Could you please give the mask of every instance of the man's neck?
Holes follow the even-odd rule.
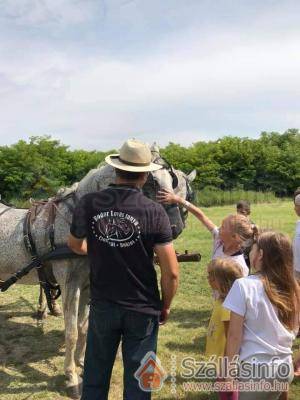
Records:
[[[137,181],[130,181],[117,178],[116,177],[115,184],[118,185],[125,185],[133,187],[140,189],[141,187],[140,183]]]

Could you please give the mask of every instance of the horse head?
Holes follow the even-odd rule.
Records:
[[[143,188],[143,193],[149,198],[156,201],[157,192],[162,189],[166,189],[175,193],[188,200],[192,200],[192,189],[190,183],[195,177],[196,174],[194,170],[190,175],[186,175],[184,172],[174,169],[168,162],[160,156],[158,146],[156,145],[151,147],[152,153],[152,161],[163,166],[161,169],[150,173],[146,183]],[[79,197],[89,192],[98,191],[105,188],[111,183],[115,183],[115,171],[113,167],[102,162],[97,169],[92,170],[81,180],[76,188],[76,191]],[[185,210],[175,205],[163,205],[169,218],[172,229],[173,239],[177,238],[184,228],[187,214]]]
[[[161,169],[150,173],[146,183],[143,188],[143,191],[145,195],[155,201],[156,201],[157,192],[162,189],[165,189],[175,193],[189,201],[193,200],[193,191],[190,183],[195,179],[196,173],[195,169],[188,175],[181,171],[176,169],[166,160],[160,154],[158,145],[155,143],[151,146],[152,158],[152,162],[162,165]],[[172,229],[173,239],[177,238],[185,227],[185,222],[187,215],[186,210],[181,207],[180,208],[176,205],[163,205],[168,215]]]

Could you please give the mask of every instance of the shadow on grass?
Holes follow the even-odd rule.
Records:
[[[199,328],[208,327],[208,322],[212,311],[206,309],[202,310],[188,309],[180,309],[176,308],[172,313],[171,321],[175,322],[179,328],[189,329],[190,328]],[[191,342],[182,342],[180,336],[178,336],[178,341],[173,341],[166,343],[166,347],[170,350],[175,352],[178,351],[186,353],[194,353],[197,355],[205,352],[205,348],[206,338],[205,334],[200,335]]]
[[[173,352],[191,353],[193,353],[196,357],[205,352],[206,338],[205,334],[196,338],[190,343],[186,343],[170,342],[166,343],[166,347]]]
[[[176,308],[172,311],[170,321],[175,322],[179,328],[198,328],[209,325],[207,324],[211,315],[211,310],[200,310],[190,309]]]
[[[176,308],[172,311],[170,321],[174,321],[180,328],[196,328],[206,326],[208,326],[209,319],[211,315],[211,311],[206,309],[202,310],[188,309],[184,309]]]
[[[62,393],[59,389],[64,389],[64,375],[57,375],[57,369],[50,359],[54,356],[63,355],[61,349],[64,343],[64,332],[60,330],[54,330],[44,333],[43,328],[40,326],[26,322],[15,322],[14,318],[27,318],[32,316],[32,305],[22,298],[15,302],[5,305],[1,305],[0,312],[0,365],[2,369],[0,372],[0,390],[2,395],[11,395],[35,393],[45,390],[51,390]],[[31,365],[37,363],[42,365],[41,370]]]
[[[30,317],[36,320],[37,320],[38,310],[38,305],[37,303],[35,308],[31,302],[30,302],[25,298],[21,296],[20,296],[18,300],[14,302],[8,304],[2,305],[0,303],[0,314],[1,312],[5,313],[6,317],[6,318],[19,317]],[[28,311],[28,309],[30,310],[32,311]]]

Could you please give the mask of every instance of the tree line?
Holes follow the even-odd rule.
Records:
[[[187,148],[171,142],[162,152],[167,159],[178,168],[187,171],[195,168],[197,172],[196,185],[199,190],[210,187],[226,190],[241,189],[247,191],[271,191],[280,196],[291,195],[300,184],[300,133],[298,129],[290,129],[282,134],[275,132],[262,132],[259,138],[255,139],[227,136],[215,141],[204,142],[200,141]]]
[[[197,176],[193,186],[199,190],[205,189],[226,191],[239,190],[250,191],[273,192],[280,196],[287,196],[292,194],[296,187],[300,186],[300,133],[298,129],[290,129],[283,133],[273,132],[262,132],[258,139],[227,136],[215,141],[199,141],[187,147],[171,142],[165,148],[161,148],[161,154],[176,168],[188,173],[196,168]],[[53,195],[59,187],[69,186],[73,183],[82,179],[85,174],[104,160],[105,156],[114,150],[105,152],[101,151],[71,150],[67,146],[48,136],[34,136],[27,141],[21,140],[11,146],[0,146],[0,193],[7,201],[18,198],[22,199],[48,197]]]

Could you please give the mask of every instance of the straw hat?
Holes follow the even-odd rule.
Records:
[[[153,163],[151,161],[152,158],[151,153],[149,146],[140,141],[133,139],[128,139],[122,146],[120,150],[119,154],[112,154],[107,156],[105,160],[108,164],[118,169],[126,171],[135,172],[145,172],[154,171],[163,167]]]

